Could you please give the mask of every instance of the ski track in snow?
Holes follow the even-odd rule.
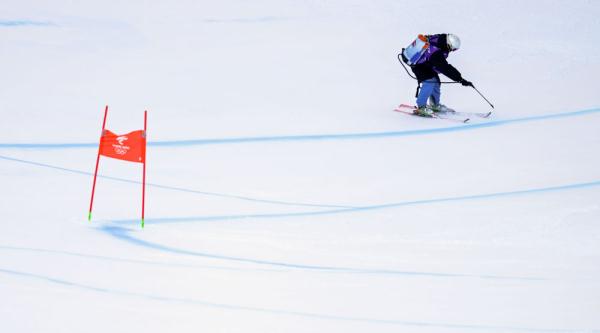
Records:
[[[103,226],[98,229],[116,238],[135,245],[172,253],[223,260],[297,269],[366,274],[381,274],[392,275],[467,278],[504,279],[527,281],[539,281],[548,279],[536,277],[525,277],[448,273],[430,272],[403,271],[388,269],[368,269],[328,266],[320,266],[271,261],[265,260],[218,255],[171,247],[136,238],[129,233],[134,230],[117,226]],[[382,209],[414,205],[429,204],[453,201],[475,200],[520,195],[524,195],[577,189],[600,186],[600,181],[517,191],[444,198],[404,202],[336,210],[292,213],[244,215],[232,216],[182,217],[158,219],[146,219],[146,224],[180,222],[191,222],[256,218],[285,218],[324,215]],[[108,222],[129,224],[138,222],[138,220],[113,220]]]
[[[243,196],[203,191],[150,183],[146,183],[146,186],[181,192],[197,194],[208,196],[221,197],[260,203],[265,203],[286,206],[302,206],[328,208],[354,208],[349,206],[318,204],[305,203],[263,199],[254,198]],[[52,169],[88,176],[93,176],[93,173],[42,163],[0,155],[0,159]],[[129,179],[107,176],[98,173],[98,178],[101,178],[121,182],[136,184],[142,184],[142,182]]]
[[[503,126],[518,123],[540,121],[552,119],[575,117],[598,113],[600,112],[600,108],[593,108],[591,109],[537,116],[531,116],[500,120],[494,120],[485,122],[446,127],[415,130],[382,132],[360,133],[331,134],[311,135],[283,136],[248,137],[213,139],[199,139],[164,141],[149,141],[148,146],[158,147],[179,146],[212,145],[219,144],[232,144],[266,142],[309,141],[340,140],[363,139],[370,139],[394,137],[424,135],[442,133],[454,132],[477,129]],[[98,143],[53,143],[49,144],[37,143],[0,143],[0,149],[63,149],[86,148],[97,148]]]
[[[600,186],[600,180],[593,180],[588,182],[559,185],[540,188],[525,189],[512,191],[476,194],[461,196],[436,198],[361,206],[349,206],[303,203],[261,199],[228,194],[202,191],[149,183],[145,186],[209,196],[216,196],[248,201],[286,206],[302,206],[326,208],[335,208],[331,210],[326,210],[286,213],[243,214],[237,215],[205,216],[171,217],[145,219],[146,223],[172,223],[231,220],[254,218],[278,218],[328,215],[391,208],[403,206],[430,204],[445,202],[486,199],[510,196],[569,190]],[[14,158],[0,155],[0,159],[73,173],[89,176],[91,173],[38,162]],[[122,178],[98,175],[98,177],[110,180],[141,185],[141,182]],[[112,222],[123,223],[129,223],[135,220],[115,220]]]
[[[248,268],[228,266],[220,266],[201,264],[195,264],[177,263],[162,261],[155,261],[115,257],[68,251],[50,249],[21,247],[13,246],[6,246],[0,245],[0,251],[25,252],[36,254],[41,254],[59,256],[63,256],[103,261],[141,265],[164,267],[173,267],[198,269],[205,270],[240,271],[249,272],[247,271],[260,272],[282,272],[282,269],[270,268],[262,268],[258,267]]]
[[[55,23],[47,21],[24,20],[0,20],[0,27],[16,28],[17,27],[54,27],[58,26]]]
[[[346,267],[322,266],[271,261],[249,258],[236,257],[205,253],[171,247],[154,243],[134,237],[130,235],[131,229],[121,227],[109,226],[101,226],[100,230],[118,239],[123,240],[136,245],[166,252],[191,256],[230,261],[263,265],[285,268],[336,273],[367,274],[377,274],[401,276],[420,276],[450,278],[469,278],[492,279],[527,281],[545,281],[549,279],[533,277],[520,277],[508,276],[486,275],[434,272],[404,271],[388,269],[366,269]]]
[[[373,324],[393,325],[415,327],[429,327],[436,328],[499,331],[546,332],[581,332],[581,330],[575,329],[553,329],[499,326],[491,326],[475,324],[457,324],[393,320],[370,318],[352,317],[287,310],[256,307],[231,304],[218,303],[197,299],[172,297],[141,293],[98,287],[43,275],[0,268],[0,274],[43,281],[49,283],[93,292],[132,297],[141,298],[154,301],[179,303],[190,304],[200,306],[240,311],[248,311],[291,316],[304,317],[316,319],[341,321],[362,322]],[[598,332],[594,330],[590,332]]]

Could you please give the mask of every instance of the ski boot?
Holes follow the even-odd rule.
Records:
[[[416,108],[413,112],[413,114],[418,116],[425,117],[433,118],[434,116],[434,112],[429,108],[425,106],[424,106]]]
[[[451,113],[455,112],[454,110],[442,104],[431,104],[426,107],[435,113]]]

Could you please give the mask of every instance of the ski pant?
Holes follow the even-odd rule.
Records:
[[[417,107],[422,107],[426,106],[428,99],[432,98],[431,99],[433,104],[436,105],[440,104],[440,95],[441,93],[440,88],[441,84],[440,83],[439,78],[432,78],[426,80],[422,82],[422,85],[416,101]]]

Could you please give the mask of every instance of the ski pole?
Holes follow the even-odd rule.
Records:
[[[494,105],[480,92],[479,91],[473,84],[472,86],[473,88],[493,109],[494,107]]]

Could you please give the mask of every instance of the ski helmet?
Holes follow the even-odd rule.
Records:
[[[447,34],[447,45],[450,51],[455,51],[459,49],[461,44],[460,40],[458,36],[453,34]]]

